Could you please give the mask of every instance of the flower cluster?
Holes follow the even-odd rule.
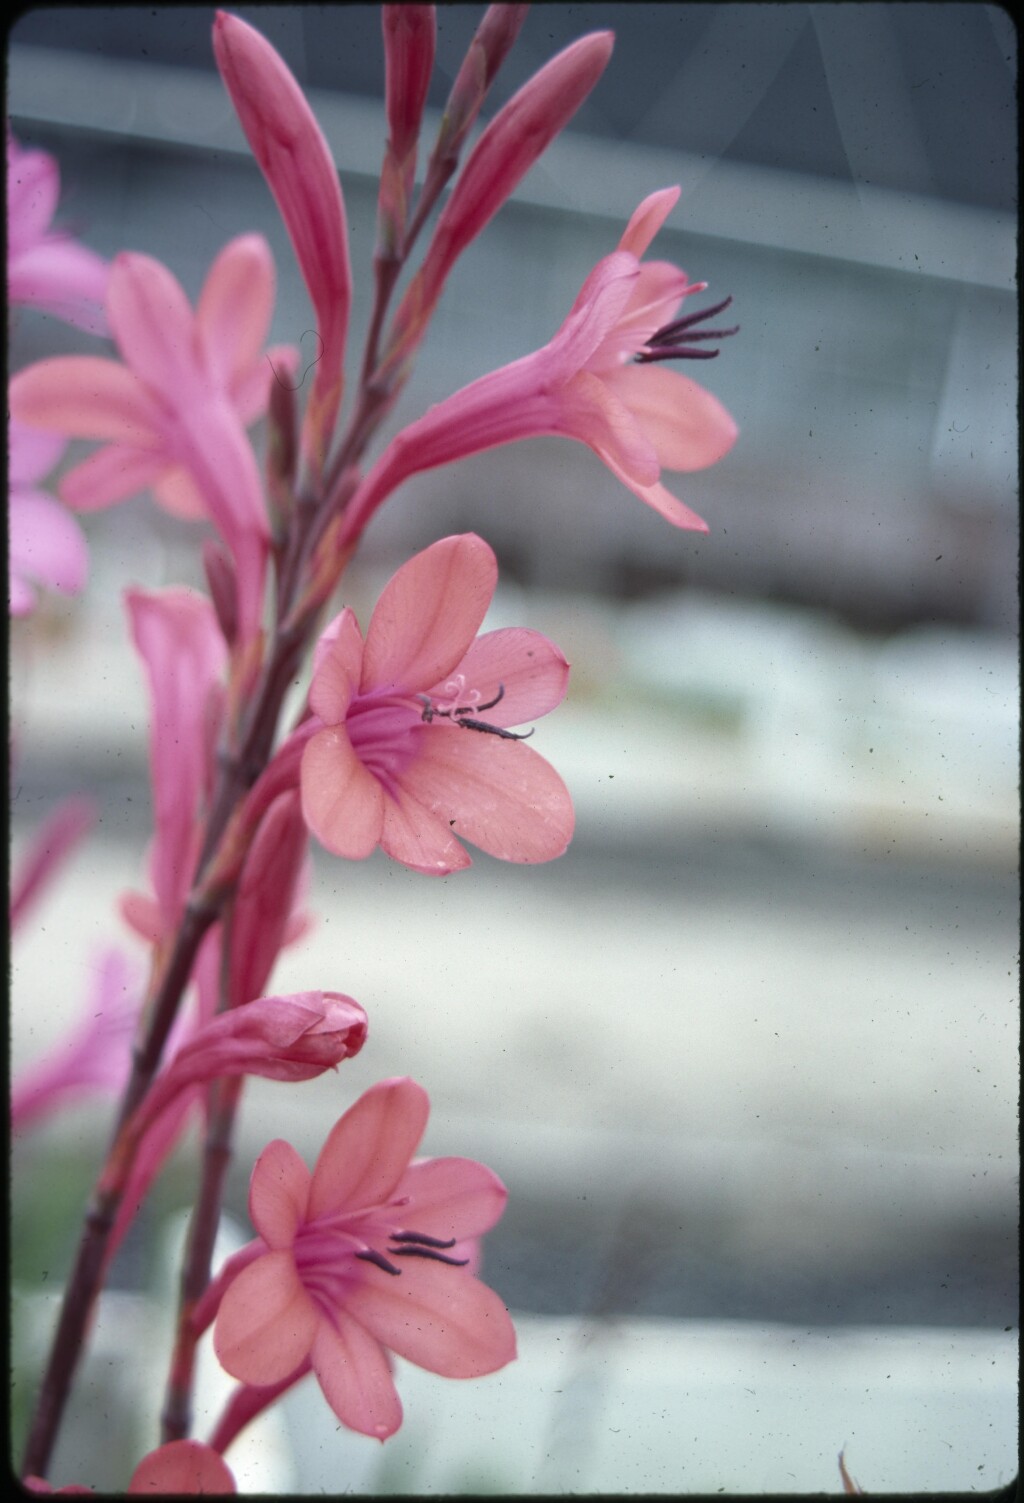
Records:
[[[11,613],[27,613],[39,586],[75,591],[85,583],[85,543],[75,517],[146,492],[183,523],[201,525],[208,593],[182,586],[126,591],[127,622],[148,704],[153,827],[144,882],[121,896],[120,915],[148,955],[146,988],[116,953],[105,961],[88,1022],[16,1083],[13,1108],[19,1132],[81,1089],[121,1092],[114,1135],[96,1178],[28,1438],[23,1474],[29,1491],[88,1492],[44,1479],[108,1264],[187,1124],[198,1123],[205,1141],[163,1405],[163,1443],[137,1465],[128,1491],[232,1491],[222,1454],[248,1422],[309,1373],[343,1426],[383,1440],[402,1422],[390,1353],[450,1378],[483,1377],[515,1358],[515,1330],[501,1297],[479,1279],[480,1239],[501,1218],[507,1191],[492,1170],[467,1158],[414,1158],[427,1127],[429,1096],[408,1076],[387,1079],[360,1095],[330,1131],[312,1173],[288,1141],[273,1139],[253,1167],[248,1205],[256,1237],[218,1270],[211,1263],[225,1168],[247,1078],[296,1084],[335,1069],[365,1048],[369,1017],[359,1001],[319,983],[285,995],[269,989],[278,955],[310,927],[310,841],[351,862],[379,851],[417,873],[446,876],[471,865],[466,843],[502,860],[530,865],[560,857],[574,832],[571,794],[531,738],[567,693],[570,666],[556,644],[529,627],[482,630],[498,583],[498,559],[476,532],[440,538],[403,562],[380,594],[364,633],[351,606],[328,607],[370,518],[415,473],[539,433],[586,443],[621,483],[677,527],[706,531],[706,524],[662,484],[662,471],[696,471],[721,459],[737,437],[734,422],[714,396],[665,362],[710,357],[733,330],[703,327],[726,306],[679,314],[703,285],[670,263],[643,259],[679,196],[673,187],[645,198],[547,346],[480,378],[413,421],[375,453],[380,427],[402,392],[453,267],[593,89],[612,56],[612,33],[586,35],[550,60],[507,101],[470,148],[470,132],[525,19],[525,5],[489,7],[454,80],[418,190],[416,168],[438,37],[432,5],[383,7],[386,121],[370,319],[355,378],[347,370],[353,279],[344,196],[325,138],[287,64],[251,25],[223,12],[213,22],[213,54],[242,129],[278,208],[314,312],[319,356],[306,394],[296,380],[297,349],[267,346],[277,282],[273,258],[261,234],[238,235],[216,255],[194,308],[173,273],[152,256],[124,249],[108,265],[49,228],[58,195],[55,164],[8,139],[8,274],[11,300],[52,312],[114,341],[112,355],[54,355],[11,377]],[[197,1344],[212,1327],[212,1349],[237,1384],[207,1444],[188,1438]],[[21,917],[42,880],[85,829],[72,805],[44,831],[15,887],[11,916]],[[41,488],[71,438],[100,445],[59,477],[56,499]],[[264,460],[249,430],[266,425]]]

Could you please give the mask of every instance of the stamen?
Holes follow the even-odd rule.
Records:
[[[356,1253],[355,1257],[369,1262],[380,1268],[385,1272],[394,1275],[400,1275],[401,1271],[382,1254],[374,1249],[369,1249],[365,1251]]]
[[[645,348],[634,356],[635,363],[647,363],[678,358],[707,359],[716,358],[720,351],[694,348],[698,342],[728,337],[738,332],[738,325],[728,329],[712,330],[696,329],[696,325],[721,312],[732,303],[730,295],[708,309],[687,315],[670,323],[659,330],[646,341]]]
[[[445,1240],[409,1230],[390,1234],[390,1240],[394,1242],[416,1243],[435,1248],[445,1249],[455,1246],[456,1238]]]
[[[426,1258],[455,1266],[465,1266],[470,1259],[455,1259],[428,1247],[418,1246],[408,1246],[392,1250],[394,1256],[412,1256]]]

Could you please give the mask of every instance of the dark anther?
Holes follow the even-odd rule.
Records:
[[[401,1269],[396,1267],[381,1253],[373,1249],[368,1250],[354,1254],[358,1258],[372,1263],[391,1275],[401,1275]]]
[[[413,1256],[426,1258],[455,1266],[464,1266],[468,1263],[469,1259],[456,1259],[448,1256],[431,1248],[422,1246],[406,1246],[398,1249],[392,1249],[394,1256]]]
[[[447,1240],[440,1239],[410,1230],[390,1234],[390,1241],[404,1243],[416,1243],[433,1248],[444,1249],[453,1247],[456,1241],[454,1237]]]
[[[529,738],[533,733],[532,729],[526,733],[516,733],[480,720],[470,717],[469,712],[487,710],[494,707],[503,699],[505,692],[503,684],[499,684],[497,695],[490,701],[477,705],[457,706],[447,710],[440,710],[434,705],[429,696],[417,695],[423,706],[421,719],[429,724],[435,716],[450,719],[456,724],[464,728],[496,735],[504,739],[520,740]]]
[[[645,348],[634,356],[636,363],[651,363],[663,360],[685,358],[708,359],[717,357],[720,351],[694,348],[701,341],[722,339],[738,332],[739,325],[726,329],[696,329],[696,325],[720,313],[732,303],[730,296],[710,308],[685,316],[663,327],[647,340]]]

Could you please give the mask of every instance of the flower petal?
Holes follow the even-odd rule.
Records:
[[[257,1159],[252,1172],[249,1195],[249,1213],[254,1227],[270,1248],[276,1250],[291,1247],[299,1223],[305,1214],[311,1175],[306,1165],[291,1144],[279,1138],[270,1143]]]
[[[363,641],[356,617],[350,608],[345,608],[329,625],[321,635],[314,651],[314,674],[309,696],[310,709],[327,725],[337,725],[344,721],[349,706],[358,688],[361,672]]]
[[[673,525],[683,529],[708,533],[709,526],[701,517],[672,494],[660,481],[652,486],[638,485],[623,471],[618,467],[612,455],[596,451],[609,469],[638,497]]]
[[[106,308],[114,338],[127,364],[154,392],[165,393],[168,406],[179,407],[203,398],[195,341],[195,318],[185,293],[172,273],[156,259],[136,252],[122,252],[113,260]]]
[[[362,693],[391,686],[407,691],[421,691],[446,676],[467,652],[490,604],[497,581],[497,563],[491,547],[473,533],[443,538],[407,561],[388,582],[373,613],[366,636],[361,679]]]
[[[504,1212],[508,1191],[496,1174],[484,1165],[469,1159],[451,1157],[430,1159],[411,1164],[396,1188],[396,1196],[410,1196],[409,1207],[402,1212],[407,1229],[443,1238],[456,1237],[461,1240],[480,1236],[494,1226]]]
[[[469,688],[480,691],[480,703],[488,703],[503,686],[504,692],[499,702],[480,716],[501,728],[519,725],[548,713],[563,700],[568,686],[569,664],[555,644],[540,633],[526,628],[504,628],[476,638],[457,668]],[[444,685],[440,684],[427,691],[429,697],[439,697]]]
[[[142,446],[158,442],[158,414],[155,404],[135,375],[116,361],[98,357],[70,356],[45,359],[15,374],[9,385],[10,414],[28,424],[76,437],[121,441]]]
[[[60,481],[59,490],[61,499],[75,511],[91,511],[101,509],[136,495],[145,490],[154,487],[167,470],[166,455],[160,450],[136,448],[130,445],[118,443],[106,445],[66,472]]]
[[[471,858],[454,835],[451,827],[454,821],[441,818],[423,805],[408,788],[401,787],[385,800],[383,829],[380,839],[381,849],[393,859],[424,875],[445,876],[472,865]]]
[[[625,365],[606,378],[608,384],[631,409],[643,431],[654,447],[662,467],[672,470],[688,472],[705,468],[717,462],[732,448],[739,432],[735,421],[718,399],[692,379],[673,370],[641,365]]]
[[[516,1356],[515,1332],[508,1311],[499,1296],[465,1270],[434,1262],[403,1259],[402,1277],[368,1276],[353,1287],[346,1298],[346,1308],[383,1345],[425,1369],[450,1378],[478,1377],[503,1367]]]
[[[165,1443],[144,1457],[133,1472],[128,1489],[128,1494],[158,1493],[162,1495],[231,1494],[236,1492],[235,1478],[220,1454],[207,1445],[189,1438]]]
[[[639,258],[643,256],[679,199],[681,191],[680,187],[675,186],[658,190],[646,197],[634,212],[619,242],[619,250],[631,252]]]
[[[269,246],[260,234],[247,234],[232,240],[217,256],[207,276],[196,309],[196,327],[208,365],[225,388],[234,388],[261,359],[262,349],[270,324],[275,295],[275,266]]]
[[[324,846],[335,854],[351,860],[365,859],[379,843],[384,819],[384,793],[381,785],[358,758],[343,726],[329,726],[313,735],[302,752],[300,780],[303,816],[310,829]]]
[[[449,726],[437,727],[438,735],[424,738],[424,751],[402,774],[402,782],[419,801],[452,824],[454,834],[499,859],[522,863],[544,862],[565,853],[575,824],[572,803],[566,786],[550,764],[524,744]]]
[[[425,1089],[407,1077],[381,1081],[362,1095],[336,1123],[325,1143],[315,1167],[309,1198],[308,1216],[311,1220],[331,1210],[375,1206],[387,1201],[407,1168],[425,1130],[430,1104]]]
[[[563,431],[587,445],[602,456],[608,451],[615,455],[618,468],[627,473],[639,484],[654,484],[659,477],[660,467],[655,449],[629,405],[617,395],[610,381],[584,370],[571,379],[562,390]]]
[[[246,1267],[229,1285],[218,1311],[213,1340],[217,1357],[228,1373],[246,1383],[263,1387],[286,1378],[309,1353],[317,1331],[318,1315],[297,1274],[290,1250],[273,1250]]]
[[[324,1394],[336,1415],[348,1428],[383,1441],[400,1427],[402,1416],[402,1407],[396,1391],[387,1357],[380,1344],[360,1323],[340,1310],[334,1313],[333,1324],[325,1320],[319,1324],[312,1348],[312,1364]]]
[[[47,493],[32,489],[21,489],[10,493],[8,514],[9,536],[9,564],[12,571],[64,593],[75,593],[83,588],[88,572],[88,549],[79,523]]]

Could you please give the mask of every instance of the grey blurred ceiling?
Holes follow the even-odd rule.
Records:
[[[575,119],[580,131],[734,161],[766,165],[1005,210],[1015,208],[1017,191],[1016,30],[1008,10],[985,4],[555,4],[534,6],[491,98],[493,109],[558,49],[589,30],[610,27],[617,33],[615,56],[604,79]],[[18,43],[212,69],[210,7],[59,7],[29,10],[15,21],[9,39]],[[379,6],[237,6],[275,44],[305,85],[364,95],[380,94],[382,73]],[[439,108],[483,9],[482,5],[439,6],[438,60],[430,102]]]

